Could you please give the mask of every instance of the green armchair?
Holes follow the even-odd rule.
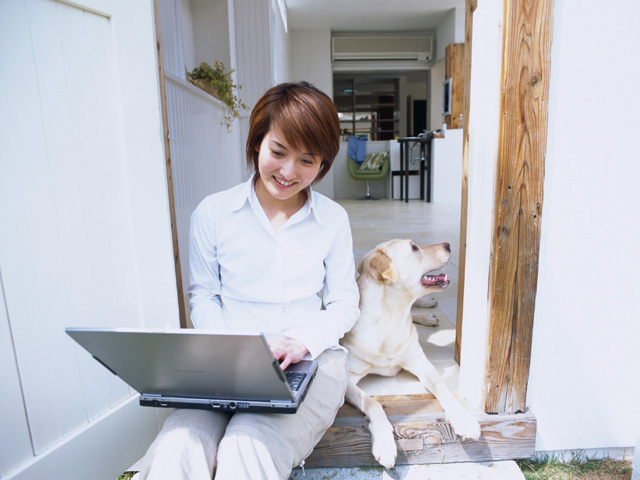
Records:
[[[377,200],[377,198],[372,197],[370,193],[370,181],[382,180],[387,176],[390,166],[390,157],[389,152],[381,152],[376,154],[368,154],[363,163],[359,165],[350,157],[347,158],[347,168],[350,176],[355,180],[362,181],[366,181],[366,196],[361,200]]]

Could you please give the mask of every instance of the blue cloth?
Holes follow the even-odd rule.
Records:
[[[364,136],[351,136],[347,137],[348,147],[348,157],[353,159],[358,165],[361,165],[365,159],[366,155],[366,143],[368,138],[365,134]]]

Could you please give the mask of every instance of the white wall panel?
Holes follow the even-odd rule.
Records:
[[[574,0],[561,0],[554,3],[554,22],[549,91],[549,129],[546,159],[538,277],[528,401],[538,420],[536,449],[551,450],[635,447],[640,429],[640,384],[638,372],[640,368],[640,298],[638,291],[640,220],[637,209],[640,204],[638,145],[640,91],[637,86],[640,68],[619,45],[637,45],[640,41],[636,20],[640,17],[640,3],[621,0],[608,2],[607,9]],[[597,38],[590,33],[595,28],[600,29]],[[574,12],[579,8],[582,13],[576,18]]]
[[[230,40],[228,10],[227,2],[224,0],[218,0],[210,2],[191,2],[192,7],[194,44],[194,54],[193,67],[199,65],[199,63],[204,61],[213,66],[215,61],[219,60],[223,62],[227,71],[232,70],[230,59]],[[192,70],[191,66],[187,61],[187,68]]]
[[[10,477],[31,456],[33,466],[45,457],[54,460],[63,439],[80,438],[133,393],[124,383],[103,368],[63,333],[66,326],[177,325],[177,308],[157,82],[152,2],[115,3],[104,0],[86,0],[82,6],[47,0],[7,0],[0,3],[0,149],[0,261],[4,290],[1,325],[3,399],[12,403],[3,411],[0,464],[2,477]],[[109,438],[103,441],[102,459],[117,466],[123,451],[111,447]],[[81,440],[73,443],[78,464],[91,462]],[[138,427],[137,422],[120,422],[115,411],[111,426],[124,432]],[[58,472],[48,478],[65,478]]]
[[[20,159],[6,178],[6,191],[19,207],[3,212],[3,221],[16,235],[3,241],[2,263],[8,310],[12,326],[36,453],[41,452],[90,419],[130,395],[128,387],[108,375],[93,362],[83,367],[76,354],[77,350],[65,336],[64,327],[72,325],[103,325],[141,323],[136,299],[138,279],[130,267],[134,263],[128,207],[123,192],[127,185],[122,153],[122,137],[117,119],[118,92],[111,27],[106,17],[55,2],[27,2],[25,11],[29,25],[19,33],[25,50],[17,61],[23,62],[19,83],[28,77],[20,107],[31,114],[12,128],[29,130],[36,150],[26,153],[18,132],[8,140]],[[83,388],[80,367],[93,372],[87,378],[102,378],[103,388]]]
[[[284,25],[282,16],[279,9],[277,0],[270,0],[270,20],[271,42],[273,83],[277,84],[289,81],[291,77],[289,37]]]
[[[162,42],[164,66],[166,71],[183,78],[185,69],[185,63],[183,45],[180,2],[179,0],[158,0],[160,15],[159,21],[162,34]],[[192,52],[193,45],[191,44],[190,52]]]
[[[500,81],[503,36],[502,32],[503,4],[499,2],[483,2],[474,13],[474,33],[472,45],[473,72],[470,95],[468,197],[467,244],[466,257],[461,362],[459,389],[460,395],[467,398],[472,406],[481,405],[486,362],[487,328],[489,315],[488,304],[488,279],[490,262],[491,236],[500,116]]]
[[[0,279],[0,378],[2,382],[2,395],[0,395],[0,445],[0,478],[5,476],[5,474],[30,459],[34,455],[31,445],[29,427],[20,386],[20,381],[9,323],[7,317],[1,278]]]
[[[237,68],[239,84],[243,86],[242,97],[246,104],[252,107],[264,92],[273,85],[272,56],[271,47],[272,43],[270,27],[270,2],[261,0],[234,0],[236,26],[235,24],[237,57]]]
[[[243,180],[244,153],[240,143],[239,124],[235,121],[230,134],[222,124],[225,110],[223,103],[208,95],[189,83],[167,74],[167,107],[169,118],[169,124],[176,219],[184,289],[186,294],[188,290],[188,236],[190,215],[201,200],[208,195],[223,190],[239,183]]]
[[[461,203],[461,197],[463,134],[463,129],[445,130],[445,138],[432,140],[432,172],[431,176],[432,194],[432,203]]]
[[[131,398],[90,424],[58,444],[55,449],[49,450],[19,468],[3,479],[12,480],[73,480],[77,479],[98,480],[114,480],[143,456],[150,442],[157,434],[159,426],[163,423],[169,409],[158,409],[138,406],[138,398]],[[130,425],[125,430],[122,425]]]

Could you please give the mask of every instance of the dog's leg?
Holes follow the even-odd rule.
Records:
[[[386,416],[382,407],[379,403],[364,392],[357,384],[360,378],[350,377],[348,383],[346,395],[346,400],[365,414],[369,421],[369,427],[372,438],[372,453],[374,457],[384,468],[389,469],[394,467],[397,456],[397,447],[394,439],[393,428]]]
[[[474,416],[464,408],[452,393],[447,386],[436,369],[428,360],[421,351],[413,355],[411,362],[402,366],[408,371],[416,376],[420,381],[436,398],[440,403],[456,434],[464,438],[477,440],[481,432],[479,423]]]
[[[413,323],[429,327],[435,327],[439,325],[439,321],[435,314],[430,312],[422,313],[416,313],[412,312],[411,314]]]
[[[430,295],[426,295],[424,296],[419,298],[414,302],[413,306],[421,308],[432,308],[437,306],[438,304],[437,300],[436,300]]]

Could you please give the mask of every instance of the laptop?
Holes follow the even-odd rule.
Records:
[[[67,328],[66,332],[101,364],[140,393],[139,401],[142,406],[177,408],[192,408],[234,412],[295,413],[304,399],[317,370],[317,360],[307,360],[291,365],[283,372],[268,346],[264,335],[259,332],[245,332],[180,329],[161,330],[120,328],[108,329],[82,328]]]

